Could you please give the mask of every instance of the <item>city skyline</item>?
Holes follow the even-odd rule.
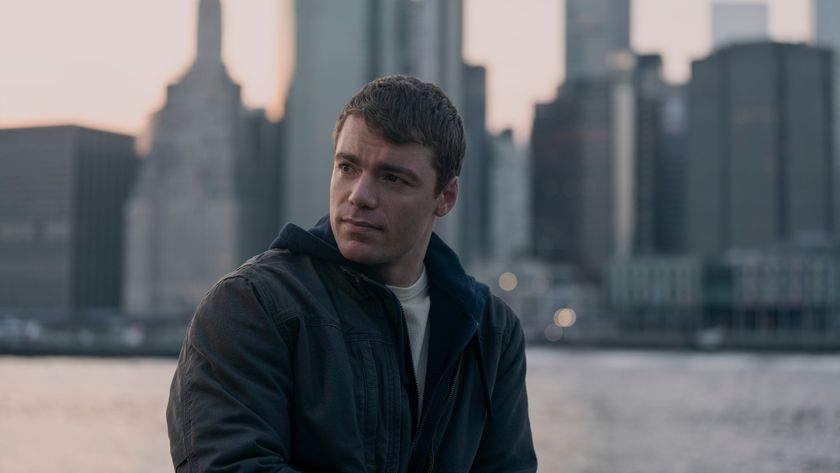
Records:
[[[63,123],[72,123],[138,135],[145,131],[150,116],[162,106],[166,87],[184,74],[194,51],[195,0],[131,2],[119,4],[102,0],[81,0],[69,3],[52,0],[35,0],[24,3],[0,0],[0,124],[0,128]],[[524,0],[513,5],[503,0],[465,0],[464,57],[467,62],[488,67],[488,128],[495,132],[511,126],[520,142],[529,136],[535,103],[552,100],[564,74],[563,57],[564,13],[562,0]],[[293,70],[293,0],[249,0],[223,3],[225,42],[223,55],[232,77],[243,87],[243,99],[247,106],[266,108],[274,120],[281,116]],[[640,53],[662,52],[667,80],[680,83],[687,80],[690,61],[707,55],[711,43],[709,21],[711,0],[689,0],[676,5],[666,0],[637,0],[633,1],[631,44]],[[770,38],[785,41],[809,41],[813,38],[812,3],[768,0]]]

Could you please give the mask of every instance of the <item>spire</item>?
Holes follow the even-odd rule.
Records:
[[[199,9],[199,18],[197,32],[197,46],[196,65],[221,65],[221,45],[222,41],[221,8],[220,0],[200,0]]]

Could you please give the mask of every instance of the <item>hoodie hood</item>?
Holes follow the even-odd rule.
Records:
[[[285,224],[271,244],[269,249],[280,249],[303,254],[343,265],[355,265],[351,261],[347,260],[341,255],[329,224],[328,217],[323,217],[308,231],[292,223]]]
[[[490,295],[489,288],[466,274],[457,256],[436,233],[432,233],[424,262],[430,279],[450,296],[457,300],[466,314],[477,324]],[[286,223],[270,246],[271,249],[282,249],[307,255],[351,268],[376,280],[371,274],[368,266],[350,261],[343,257],[340,252],[330,226],[328,216],[324,216],[308,231],[294,224]]]

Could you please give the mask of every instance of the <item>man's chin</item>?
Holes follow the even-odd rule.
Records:
[[[355,263],[369,265],[378,264],[378,256],[371,244],[354,240],[340,242],[338,246],[340,252],[344,258]]]

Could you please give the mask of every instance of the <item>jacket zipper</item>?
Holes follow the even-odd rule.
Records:
[[[410,365],[411,367],[411,372],[414,382],[414,393],[416,397],[418,410],[417,414],[419,419],[414,439],[419,439],[423,429],[426,417],[420,408],[419,388],[417,384],[417,377],[413,358]],[[458,365],[455,371],[448,395],[442,407],[441,414],[445,411],[454,395],[457,383],[457,378],[459,374],[462,361],[462,357],[458,357]],[[393,293],[385,288],[387,293],[399,309],[400,318],[400,326],[404,331],[405,315],[404,309],[399,301]],[[429,451],[427,472],[431,472],[434,464],[434,456],[433,454],[434,446],[431,446]]]
[[[415,438],[419,437],[420,430],[422,427],[425,417],[421,408],[421,403],[419,391],[419,387],[417,383],[417,377],[416,370],[412,359],[411,366],[411,372],[414,379],[413,385],[416,398],[417,412],[418,420],[418,424]]]
[[[412,358],[411,363],[411,371],[414,381],[413,385],[415,394],[417,401],[417,406],[418,424],[415,433],[414,440],[419,439],[426,419],[422,409],[420,407],[420,402],[419,387],[417,383],[417,377],[416,370],[414,366],[414,361]],[[432,471],[434,461],[433,452],[433,448],[430,448],[428,456],[428,467],[425,472],[429,473]],[[455,379],[453,379],[452,386],[449,394],[443,405],[443,410],[445,410],[454,392]],[[396,304],[399,308],[402,319],[401,326],[405,321],[405,316],[404,309],[398,299],[396,300]],[[460,367],[460,358],[459,360],[459,369]],[[455,378],[457,378],[457,369],[456,374]]]
[[[459,358],[458,365],[455,371],[448,395],[443,404],[441,412],[441,416],[445,412],[451,400],[454,396],[457,384],[457,380],[460,370],[462,360],[463,359]],[[431,445],[429,452],[428,467],[426,470],[427,473],[431,473],[433,467],[434,461],[434,445]]]
[[[410,361],[411,373],[414,381],[413,385],[417,408],[417,428],[415,432],[415,438],[418,438],[422,427],[424,418],[420,404],[420,398],[419,387],[417,383],[417,375],[413,358],[408,361]],[[391,293],[392,300],[396,303],[396,305],[399,309],[401,319],[400,320],[400,328],[405,329],[404,325],[405,323],[405,314],[403,306],[397,298]],[[409,343],[409,350],[411,353],[410,339],[407,339],[406,342]]]

